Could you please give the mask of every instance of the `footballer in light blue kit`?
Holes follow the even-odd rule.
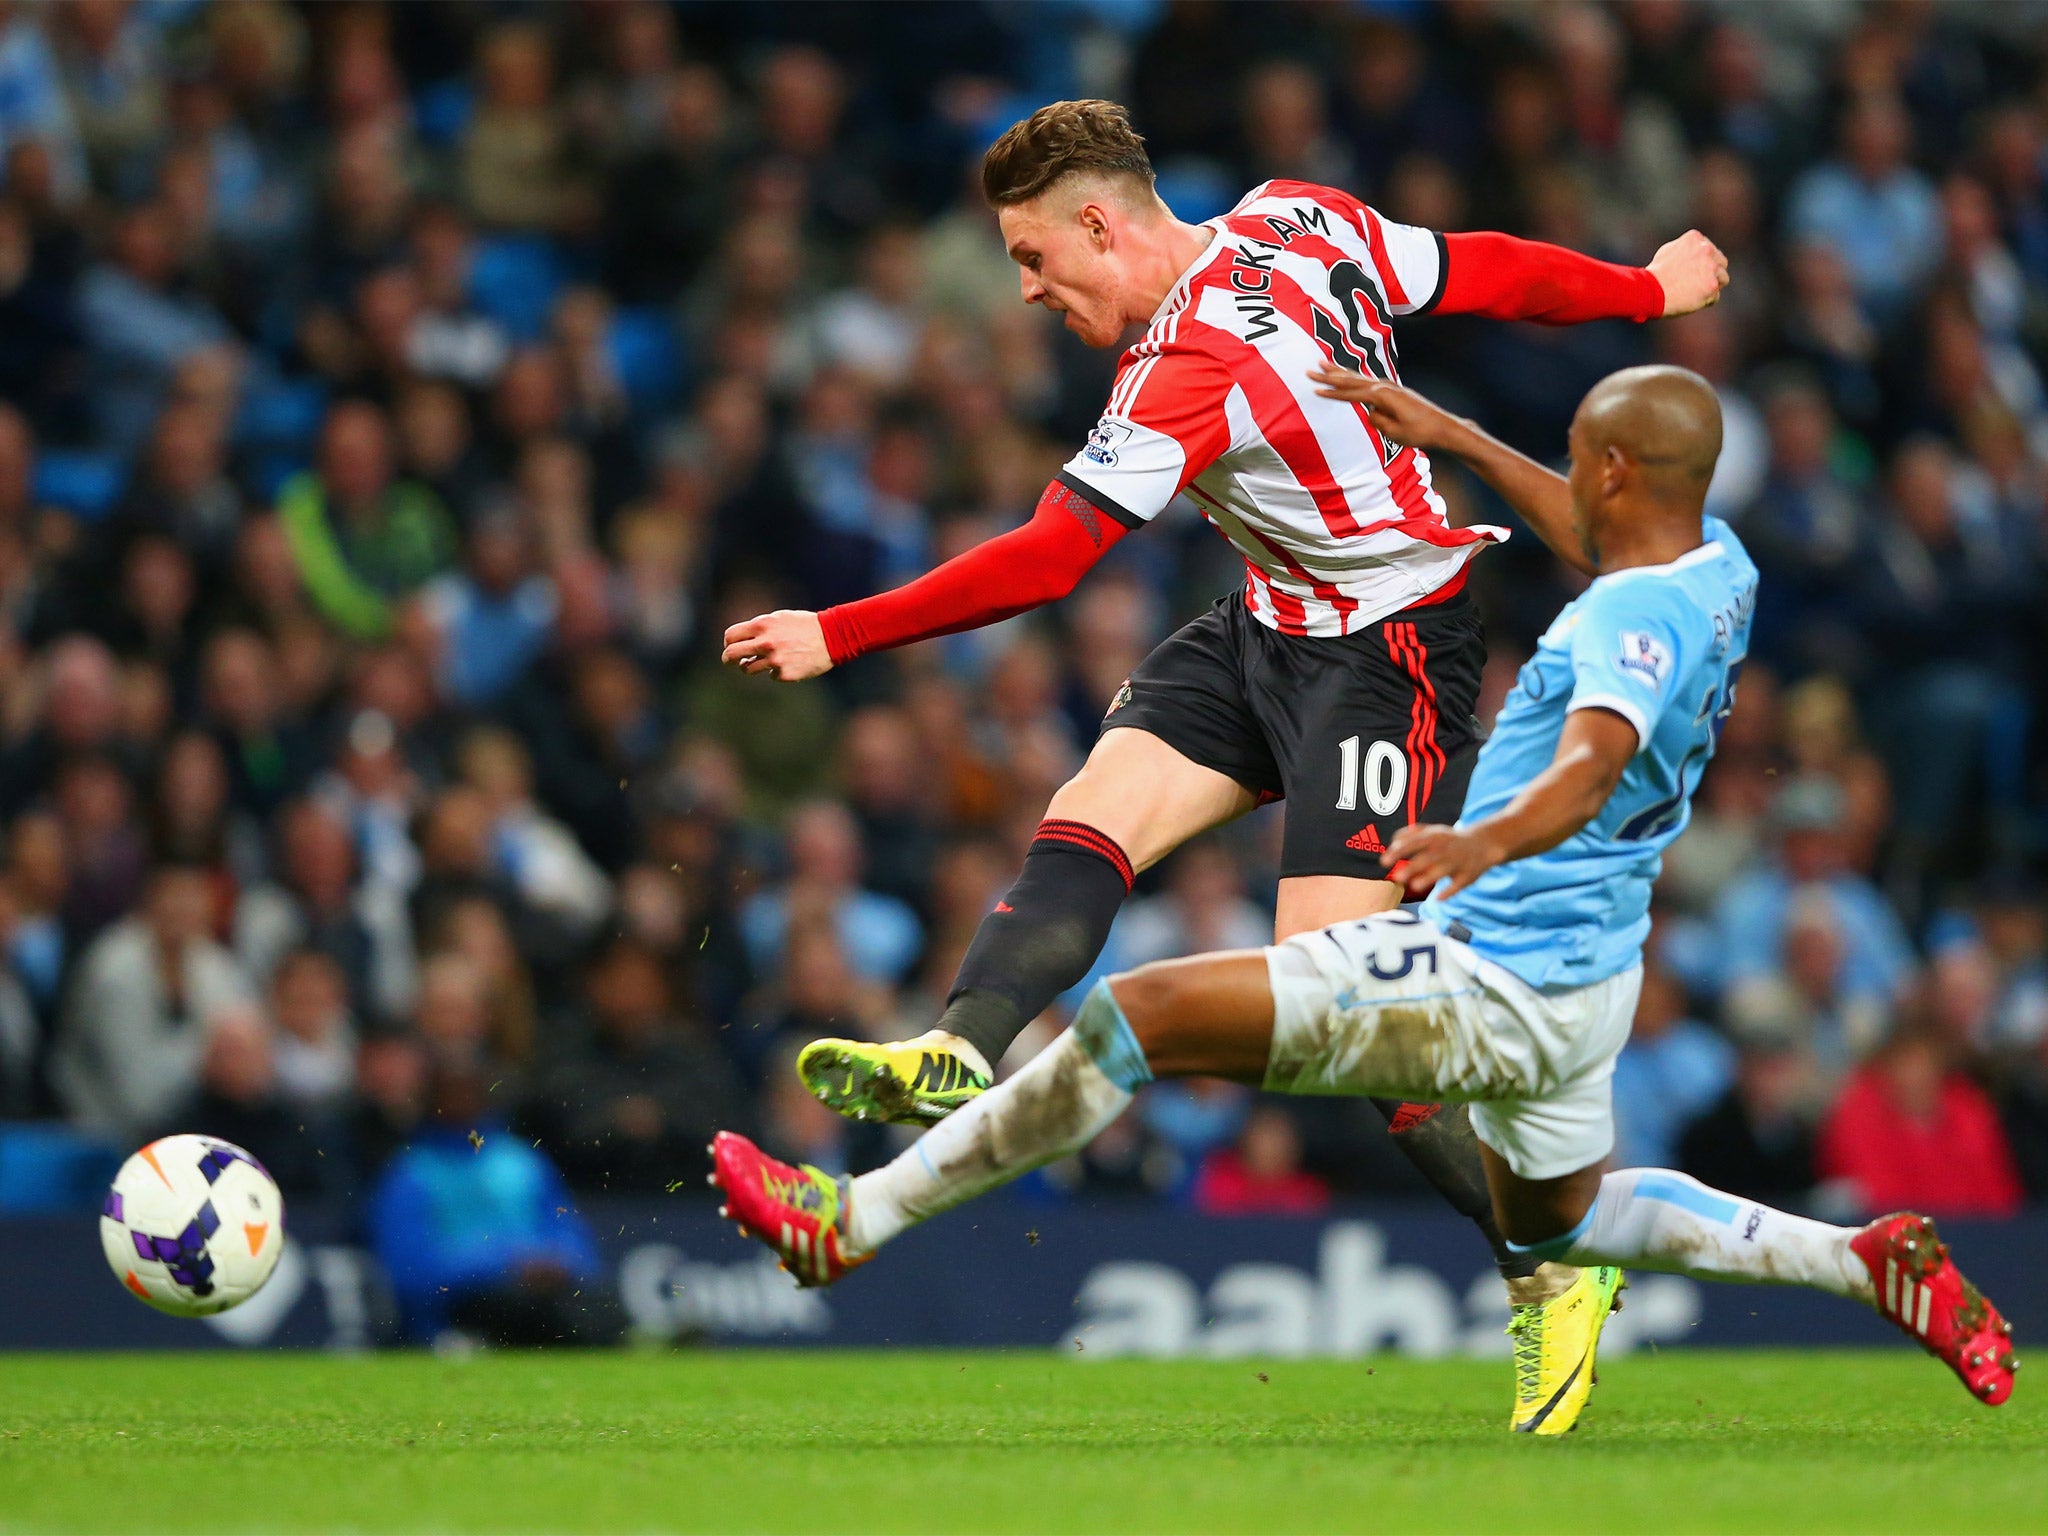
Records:
[[[731,1218],[772,1245],[804,1283],[829,1284],[907,1227],[1079,1148],[1122,1114],[1145,1083],[1163,1076],[1217,1075],[1283,1092],[1468,1102],[1500,1231],[1522,1251],[1579,1267],[1570,1292],[1604,1319],[1626,1264],[1711,1279],[1808,1285],[1869,1304],[1949,1366],[1980,1402],[2005,1402],[2016,1370],[2008,1324],[1958,1270],[1926,1217],[1899,1212],[1857,1228],[1832,1226],[1710,1189],[1671,1169],[1604,1169],[1614,1143],[1612,1067],[1633,1026],[1650,894],[1662,852],[1679,834],[1733,696],[1748,637],[1758,575],[1732,531],[1701,511],[1722,438],[1718,400],[1705,379],[1673,367],[1642,367],[1611,375],[1589,392],[1572,421],[1570,478],[1560,477],[1402,387],[1327,367],[1316,374],[1325,396],[1355,402],[1385,439],[1460,458],[1591,584],[1542,637],[1481,751],[1459,823],[1400,827],[1384,854],[1389,874],[1424,904],[1302,934],[1268,948],[1157,963],[1097,984],[1066,1033],[1011,1077],[953,1113],[889,1165],[847,1181],[775,1160],[730,1132],[714,1143],[715,1176]],[[1516,1431],[1553,1434],[1586,1401],[1598,1328],[1570,1359],[1531,1308],[1515,1322]]]
[[[1632,726],[1640,743],[1603,807],[1587,824],[1552,850],[1493,868],[1456,896],[1427,904],[1423,912],[1440,925],[1463,923],[1474,948],[1538,987],[1587,984],[1637,965],[1648,930],[1651,890],[1663,853],[1690,821],[1690,800],[1730,711],[1747,647],[1758,576],[1741,543],[1723,521],[1705,518],[1701,546],[1666,564],[1635,567],[1603,575],[1560,613],[1518,675],[1475,770],[1461,820],[1474,822],[1500,811],[1551,763],[1568,713],[1591,707],[1611,711]]]

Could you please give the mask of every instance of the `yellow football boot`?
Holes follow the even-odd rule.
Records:
[[[896,1042],[868,1042],[830,1038],[810,1042],[798,1056],[797,1071],[807,1088],[821,1103],[852,1119],[932,1126],[990,1087],[990,1075],[962,1054],[954,1037],[934,1031],[914,1039]]]
[[[1569,1286],[1550,1299],[1513,1305],[1507,1331],[1512,1341],[1515,1376],[1515,1398],[1510,1427],[1515,1432],[1557,1436],[1573,1430],[1593,1387],[1597,1344],[1608,1315],[1619,1308],[1618,1294],[1626,1283],[1623,1271],[1610,1265],[1583,1268]]]

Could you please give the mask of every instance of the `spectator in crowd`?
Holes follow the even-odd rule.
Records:
[[[2011,1145],[2015,1163],[2027,1199],[2038,1204],[2048,1199],[2048,1032],[2036,1038],[2026,1055],[2007,1059],[2007,1069],[2000,1085],[2001,1121]]]
[[[342,969],[329,955],[315,948],[301,948],[288,953],[275,968],[269,987],[270,1012],[276,1027],[272,1050],[278,1093],[287,1104],[325,1115],[345,1106],[355,1087],[357,1052],[356,1029],[349,1011],[347,987]]]
[[[581,936],[590,934],[612,908],[612,884],[564,825],[545,815],[533,800],[531,762],[525,749],[511,733],[488,727],[472,732],[460,750],[460,769],[467,787],[475,791],[488,824],[490,866],[497,880],[516,893],[526,906]]]
[[[1878,757],[1863,741],[1853,696],[1841,679],[1825,674],[1808,677],[1785,691],[1781,704],[1785,753],[1794,776],[1826,778],[1841,788],[1844,798],[1844,859],[1849,870],[1866,877],[1875,871],[1892,821],[1893,801],[1890,779]]]
[[[443,1057],[428,1080],[428,1116],[406,1147],[390,1159],[369,1197],[370,1241],[391,1280],[407,1338],[429,1343],[448,1330],[490,1343],[515,1346],[607,1343],[617,1336],[621,1325],[590,1230],[557,1168],[529,1142],[506,1132],[489,1110],[485,1078],[475,1064]]]
[[[1937,193],[1925,176],[1908,162],[1912,125],[1899,101],[1885,95],[1866,94],[1849,103],[1840,118],[1838,156],[1809,170],[1790,191],[1786,223],[1796,239],[1825,241],[1839,251],[1849,270],[1859,300],[1874,320],[1887,323],[1897,317],[1932,273],[1941,256],[1941,215]]]
[[[1862,617],[1882,667],[1885,686],[1875,712],[1899,787],[1900,856],[1915,876],[1940,845],[1953,841],[1965,797],[1972,783],[1982,782],[1989,808],[2007,827],[2020,793],[2026,713],[2017,611],[2038,588],[2029,567],[2004,547],[1993,527],[1972,527],[1958,513],[1953,454],[1937,439],[1919,438],[1899,447],[1889,477],[1890,515],[1882,521],[1863,571]]]
[[[1237,863],[1223,843],[1212,839],[1190,844],[1173,855],[1162,894],[1132,902],[1120,914],[1113,942],[1118,970],[1157,960],[1222,949],[1258,948],[1271,940],[1272,919],[1247,897]]]
[[[1266,1105],[1251,1111],[1234,1146],[1213,1152],[1203,1162],[1191,1193],[1195,1207],[1208,1215],[1286,1214],[1314,1215],[1326,1207],[1330,1193],[1321,1179],[1303,1169],[1301,1134],[1284,1110]]]
[[[129,746],[122,738],[118,673],[114,657],[104,644],[83,634],[67,635],[53,644],[43,659],[44,692],[35,721],[27,732],[16,734],[0,752],[0,812],[11,819],[53,789],[59,766],[91,755],[129,755]]]
[[[198,866],[165,865],[152,874],[142,911],[108,929],[81,957],[52,1061],[53,1082],[69,1113],[81,1126],[132,1142],[160,1129],[197,1087],[208,1024],[221,1010],[250,1002],[250,987],[231,954],[211,938],[213,894],[209,872]]]
[[[789,927],[775,967],[762,973],[766,983],[749,1002],[747,1025],[733,1042],[750,1077],[757,1081],[782,1047],[826,1035],[847,1035],[862,1029],[880,1030],[887,1027],[892,998],[886,985],[855,970],[836,926],[815,917]]]
[[[388,1010],[401,999],[409,978],[391,973],[410,970],[410,955],[389,953],[393,938],[390,917],[374,913],[375,894],[355,889],[356,861],[346,825],[330,807],[311,799],[296,802],[283,813],[276,881],[258,884],[241,893],[234,918],[234,943],[245,968],[259,984],[268,985],[285,958],[296,949],[312,948],[334,962],[355,1007]]]
[[[1677,1144],[1677,1167],[1713,1187],[1795,1209],[1808,1207],[1820,1180],[1816,1154],[1817,1116],[1825,1095],[1801,1037],[1800,1005],[1787,989],[1764,989],[1739,998],[1732,1007],[1731,1029],[1737,1048],[1734,1083],[1719,1100],[1685,1128]]]
[[[2001,1216],[2013,1214],[2023,1199],[2019,1173],[1995,1108],[1984,1090],[1950,1065],[1948,1045],[1929,1028],[1906,1028],[1868,1065],[1852,1076],[1822,1129],[1817,1158],[1822,1175],[1849,1183],[1862,1210],[1872,1214],[1906,1208],[1949,1216]]]
[[[83,371],[83,344],[72,275],[61,270],[46,247],[39,251],[28,211],[15,201],[0,202],[0,396],[20,407],[24,428],[30,420],[41,430],[62,429],[80,413],[78,389]]]
[[[1615,1161],[1619,1167],[1671,1167],[1676,1161],[1677,1142],[1689,1124],[1722,1099],[1735,1081],[1735,1050],[1723,1035],[1687,1014],[1684,995],[1675,977],[1652,955],[1647,957],[1630,1039],[1615,1063],[1613,1092],[1616,1128]]]
[[[856,819],[862,845],[868,852],[864,880],[869,889],[916,907],[924,907],[937,873],[933,867],[939,856],[938,817],[930,800],[918,730],[907,712],[895,705],[872,705],[848,717],[841,738],[841,775],[848,804]]]
[[[248,1150],[270,1173],[287,1199],[334,1197],[347,1192],[352,1181],[346,1146],[323,1108],[289,1099],[279,1085],[275,1045],[269,1023],[254,1004],[234,1004],[217,1013],[205,1024],[196,1095],[160,1128],[163,1134],[196,1128]]]
[[[0,970],[0,1117],[30,1117],[40,1110],[42,1095],[39,1070],[43,1047],[43,1027],[27,990],[11,971]],[[0,881],[0,944],[10,943],[17,916],[12,883]]]
[[[587,978],[588,1037],[541,1074],[524,1124],[531,1125],[571,1182],[581,1188],[649,1194],[700,1181],[710,1168],[704,1150],[715,1132],[750,1125],[752,1113],[735,1071],[695,1021],[679,1014],[658,954],[637,940],[615,939],[592,964]]]
[[[204,593],[217,601],[229,568],[240,523],[249,509],[245,495],[229,468],[228,423],[202,400],[173,400],[156,419],[136,477],[112,512],[101,537],[105,550],[88,577],[100,591],[130,542],[147,534],[169,538],[192,558]]]
[[[495,704],[515,684],[548,643],[555,624],[558,602],[553,582],[531,568],[527,532],[516,513],[507,507],[477,517],[470,526],[464,569],[435,578],[421,596],[437,647],[436,676],[442,694],[454,704],[473,709]]]
[[[486,225],[519,230],[568,229],[588,212],[580,207],[568,126],[554,102],[554,64],[548,32],[534,24],[512,20],[496,26],[485,35],[479,47],[480,102],[462,145],[462,182],[471,211]]]
[[[372,1184],[392,1157],[410,1143],[425,1116],[430,1055],[417,1035],[402,1033],[368,1036],[360,1045],[355,1066],[355,1089],[344,1129],[362,1180]]]
[[[1856,998],[1890,999],[1900,987],[1911,950],[1898,918],[1875,887],[1848,868],[1848,803],[1840,786],[1828,778],[1810,777],[1785,782],[1773,801],[1770,817],[1777,839],[1776,857],[1768,864],[1733,881],[1721,895],[1716,913],[1722,955],[1721,978],[1728,986],[1781,965],[1785,960],[1795,896],[1803,890],[1814,893],[1831,916],[1842,947],[1841,990]]]
[[[1860,656],[1857,639],[1850,631],[1855,580],[1869,544],[1871,515],[1855,485],[1836,462],[1836,420],[1834,408],[1819,385],[1795,375],[1780,378],[1765,399],[1771,458],[1765,482],[1753,505],[1742,515],[1741,532],[1761,571],[1753,644],[1763,657],[1800,666],[1853,664]]]
[[[315,607],[330,624],[357,640],[383,638],[394,625],[393,602],[418,588],[451,564],[455,539],[446,513],[432,493],[411,482],[394,479],[390,429],[381,411],[365,401],[337,404],[322,427],[317,471],[296,475],[280,492],[279,509],[302,583]]]
[[[755,970],[764,972],[775,966],[787,935],[798,919],[830,922],[855,972],[871,980],[894,983],[904,978],[923,946],[918,919],[903,902],[861,887],[862,850],[859,829],[843,807],[831,801],[812,801],[791,812],[788,835],[789,871],[785,881],[758,894],[741,910],[741,926]]]
[[[1976,902],[1975,923],[1995,971],[1995,994],[1989,1011],[1990,1048],[1999,1053],[2026,1053],[2048,1037],[2048,909],[2037,886],[2022,877],[2005,876],[1986,880]]]
[[[7,889],[9,924],[5,942],[6,970],[20,982],[38,1018],[46,1025],[54,1021],[61,984],[71,952],[64,916],[71,861],[62,824],[49,813],[27,813],[13,823],[7,846]]]
[[[616,167],[604,204],[606,267],[610,287],[626,303],[672,302],[687,288],[715,244],[728,209],[733,167],[729,93],[717,71],[706,63],[686,63],[670,75],[655,137]]]
[[[263,636],[250,628],[219,629],[204,648],[201,660],[200,700],[202,713],[226,755],[233,801],[242,810],[263,818],[275,815],[288,795],[303,784],[313,766],[314,747],[303,727],[287,718],[276,652]]]
[[[401,388],[408,377],[429,381],[449,381],[470,390],[486,389],[498,380],[510,356],[512,340],[501,321],[476,309],[471,293],[476,251],[471,227],[453,208],[436,204],[420,208],[410,230],[411,267],[396,269],[415,279],[417,306],[402,342]],[[460,516],[464,504],[451,501],[450,510]]]
[[[208,352],[231,357],[233,335],[223,318],[205,301],[178,288],[178,262],[168,209],[153,201],[130,209],[119,220],[110,260],[96,266],[81,279],[78,292],[79,317],[92,372],[91,395],[97,403],[98,428],[108,442],[125,453],[143,445],[181,367]]]

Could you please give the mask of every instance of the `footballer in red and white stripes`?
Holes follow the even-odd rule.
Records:
[[[1404,825],[1456,819],[1477,746],[1476,703],[1485,637],[1463,585],[1468,561],[1503,529],[1450,526],[1424,454],[1381,433],[1370,405],[1342,397],[1341,378],[1397,379],[1396,319],[1430,310],[1561,324],[1612,318],[1646,321],[1712,304],[1728,278],[1725,259],[1696,231],[1668,244],[1646,268],[1619,266],[1500,234],[1440,234],[1390,221],[1341,189],[1282,180],[1262,184],[1219,220],[1183,224],[1158,198],[1142,141],[1113,102],[1056,102],[1009,129],[986,155],[983,180],[1027,303],[1044,306],[1090,346],[1116,346],[1138,325],[1100,422],[1045,491],[1031,520],[893,591],[823,611],[764,614],[726,631],[725,662],[794,682],[872,651],[994,622],[1064,596],[1113,545],[1185,495],[1243,555],[1247,583],[1161,644],[1114,696],[1088,763],[1053,798],[1017,882],[977,930],[938,1028],[912,1042],[814,1041],[798,1068],[817,1097],[848,1115],[932,1124],[970,1096],[921,1084],[985,1084],[1016,1034],[1093,966],[1133,878],[1190,838],[1273,798],[1288,802],[1275,937],[1364,917],[1399,901],[1379,857]],[[1429,1115],[1386,1103],[1398,1144],[1448,1200],[1488,1235],[1518,1307],[1561,1308],[1552,1329],[1590,1354],[1597,1327],[1565,1303],[1576,1277],[1512,1252],[1493,1226],[1485,1178],[1464,1111]],[[1569,527],[1537,527],[1540,538],[1577,559]]]

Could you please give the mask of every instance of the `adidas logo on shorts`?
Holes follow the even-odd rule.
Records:
[[[1373,853],[1385,852],[1385,846],[1380,837],[1375,826],[1368,825],[1346,840],[1345,846],[1351,850]]]

